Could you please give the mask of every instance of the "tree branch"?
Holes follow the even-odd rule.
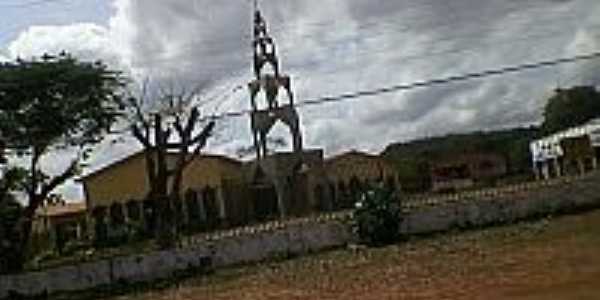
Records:
[[[135,124],[131,126],[131,130],[133,135],[144,147],[144,148],[148,149],[152,148],[151,141],[150,143],[149,136],[149,130],[144,133],[141,132],[140,128],[136,125]]]
[[[215,121],[211,121],[208,125],[204,127],[202,131],[191,141],[189,145],[196,145],[194,150],[184,163],[183,168],[188,165],[199,155],[201,151],[206,145],[209,138],[212,134],[213,130],[215,126]]]
[[[209,137],[210,137],[215,126],[215,121],[210,121],[208,125],[197,135],[190,141],[189,145],[200,144],[204,147]]]
[[[35,197],[39,184],[38,171],[38,167],[39,161],[41,157],[42,150],[35,146],[32,149],[32,154],[30,162],[30,175],[29,182],[26,186],[26,190],[28,194],[29,201],[31,202]]]
[[[64,170],[61,174],[51,179],[48,184],[44,184],[39,195],[43,200],[57,187],[62,184],[67,180],[77,174],[79,163],[79,156],[78,158],[73,159],[70,164],[68,168]]]
[[[199,111],[197,107],[193,107],[191,111],[190,117],[188,118],[184,133],[188,137],[192,135],[192,132],[195,126],[198,121],[199,115]]]

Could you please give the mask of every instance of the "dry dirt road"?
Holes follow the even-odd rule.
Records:
[[[217,299],[480,299],[528,299],[600,299],[600,211],[478,231],[442,235],[414,240],[386,248],[366,250],[356,253],[346,250],[342,250],[281,262],[218,271],[212,275],[189,279],[174,286],[160,290],[137,292],[103,299],[110,300],[178,300]]]

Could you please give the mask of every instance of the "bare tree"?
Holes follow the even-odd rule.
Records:
[[[150,186],[147,199],[155,202],[155,207],[158,212],[156,221],[158,239],[162,246],[168,247],[172,245],[177,232],[174,215],[174,201],[179,201],[182,180],[184,171],[194,159],[198,157],[210,138],[215,127],[215,120],[210,118],[201,118],[199,106],[199,88],[189,91],[182,89],[176,93],[172,87],[167,93],[162,89],[152,103],[157,108],[151,112],[148,105],[147,90],[148,84],[146,80],[142,89],[142,96],[138,98],[134,97],[129,97],[129,107],[132,112],[130,122],[131,133],[143,147],[145,151],[146,174]],[[171,157],[175,157],[173,163]]]

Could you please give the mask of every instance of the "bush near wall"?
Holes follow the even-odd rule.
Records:
[[[384,186],[383,184],[379,184],[370,187],[363,193],[361,199],[356,204],[353,221],[353,231],[357,234],[360,241],[365,244],[372,246],[380,246],[390,244],[396,242],[400,236],[400,227],[402,220],[401,202],[398,198],[398,194],[393,190]]]

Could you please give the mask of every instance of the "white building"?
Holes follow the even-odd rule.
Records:
[[[596,150],[596,158],[593,162],[593,167],[596,168],[596,162],[600,147],[600,118],[596,118],[581,126],[570,128],[540,139],[534,141],[530,143],[530,150],[532,157],[532,161],[534,172],[538,178],[542,177],[546,179],[550,178],[552,175],[557,176],[561,176],[562,170],[559,160],[564,154],[564,150],[561,146],[561,141],[568,138],[572,138],[586,136],[590,138],[591,144]]]

